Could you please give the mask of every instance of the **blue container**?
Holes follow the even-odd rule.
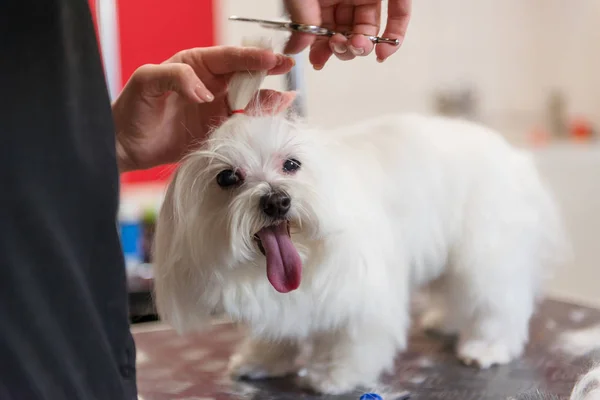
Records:
[[[120,205],[119,216],[119,224],[121,243],[127,267],[131,267],[141,264],[143,261],[143,253],[142,242],[143,228],[138,205],[123,200]]]
[[[375,393],[366,393],[362,395],[359,400],[383,400],[381,396]]]
[[[134,221],[120,221],[120,231],[122,248],[127,266],[140,264],[143,258],[141,246],[142,226],[140,222]]]

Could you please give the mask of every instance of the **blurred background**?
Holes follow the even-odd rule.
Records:
[[[314,71],[307,62],[307,53],[299,55],[294,76],[309,123],[329,127],[395,112],[420,112],[460,116],[479,121],[499,130],[510,142],[534,152],[544,176],[559,200],[573,248],[573,257],[556,275],[549,289],[553,296],[600,307],[600,278],[598,237],[600,232],[600,150],[598,139],[600,126],[600,0],[555,0],[533,1],[511,0],[414,0],[412,18],[406,39],[398,53],[382,64],[377,63],[374,56],[345,62],[332,58],[322,71]],[[224,44],[237,45],[247,35],[273,35],[274,41],[282,48],[287,34],[263,29],[256,25],[226,20],[231,15],[277,20],[283,15],[281,0],[180,0],[173,2],[137,0],[90,0],[98,30],[108,84],[114,98],[135,68],[146,63],[159,63],[181,49]],[[146,293],[151,282],[151,261],[146,253],[164,186],[173,166],[124,175],[121,220],[122,238],[127,259],[132,293]],[[264,86],[279,89],[286,88],[286,79],[270,77]]]

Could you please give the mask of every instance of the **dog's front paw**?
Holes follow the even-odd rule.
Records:
[[[256,380],[270,378],[278,378],[297,373],[298,369],[293,359],[285,357],[281,358],[260,357],[248,357],[243,354],[238,353],[231,357],[228,370],[231,377],[235,379],[245,379]]]
[[[471,365],[476,366],[482,369],[487,369],[494,365],[500,365],[509,363],[518,355],[505,343],[501,341],[495,341],[495,342],[477,339],[469,339],[459,343],[457,352],[460,360],[467,365]]]
[[[309,370],[300,378],[299,383],[301,387],[302,387],[320,394],[333,395],[341,395],[353,391],[358,385],[358,384],[354,377],[339,370],[335,370],[325,373]]]

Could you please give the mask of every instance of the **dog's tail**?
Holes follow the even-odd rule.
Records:
[[[228,104],[232,112],[240,112],[244,110],[255,96],[257,96],[260,88],[267,74],[267,71],[246,71],[235,73],[231,79],[228,86],[228,97],[227,95]],[[272,49],[272,43],[271,39],[264,37],[257,37],[253,38],[245,38],[242,42],[242,47],[256,47],[264,49]]]

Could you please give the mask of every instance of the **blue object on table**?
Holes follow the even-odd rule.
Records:
[[[142,233],[142,228],[140,223],[136,221],[120,221],[120,232],[122,248],[127,266],[140,264],[142,261],[142,254],[140,246],[140,241]]]
[[[381,396],[375,393],[366,393],[362,395],[359,400],[383,400]]]

